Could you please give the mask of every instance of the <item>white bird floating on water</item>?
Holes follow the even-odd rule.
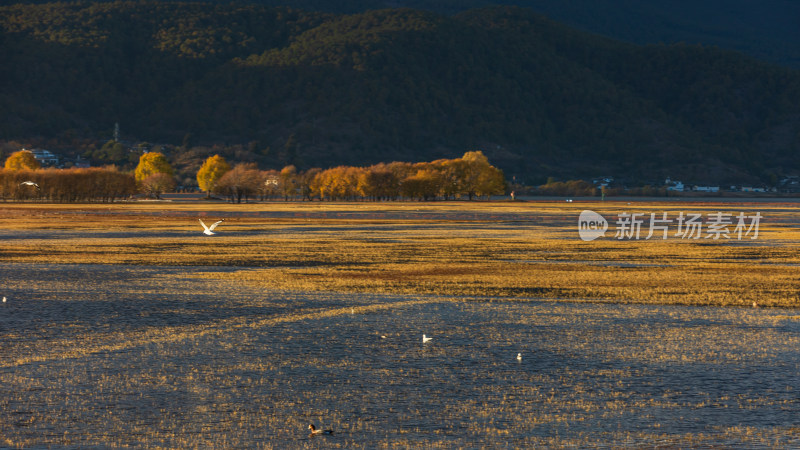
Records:
[[[422,343],[426,343],[433,339],[431,338],[433,337],[426,337],[426,336],[424,333],[422,336]]]
[[[310,424],[308,428],[309,428],[311,436],[312,435],[317,435],[321,434],[332,435],[334,430],[330,429],[316,429],[315,425],[314,424]]]
[[[7,298],[4,296],[2,299],[2,303],[6,303],[7,302]]]
[[[522,360],[522,356],[521,353],[518,353],[516,358],[519,362],[520,361]]]
[[[224,221],[224,219],[216,222],[210,226],[211,227],[205,225],[203,221],[200,219],[198,219],[200,223],[204,228],[204,229],[203,233],[210,236],[210,235],[214,235],[213,231],[218,225]]]

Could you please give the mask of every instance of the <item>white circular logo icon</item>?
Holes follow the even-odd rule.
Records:
[[[580,238],[584,241],[591,241],[603,236],[608,228],[608,223],[602,215],[590,210],[584,210],[579,217],[579,232]]]

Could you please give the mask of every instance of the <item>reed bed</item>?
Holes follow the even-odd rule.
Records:
[[[143,203],[112,205],[0,205],[0,286],[10,302],[0,307],[0,410],[0,447],[226,448],[705,447],[798,447],[800,435],[792,412],[797,410],[798,337],[800,277],[798,209],[792,204],[752,204],[464,203],[277,204]],[[576,219],[584,208],[612,217],[622,211],[760,211],[765,218],[756,240],[579,240]],[[225,220],[214,237],[203,236],[197,219]],[[337,429],[330,438],[309,438],[309,422]],[[428,344],[419,343],[422,332],[435,338]],[[717,305],[726,307],[689,308],[675,305]]]
[[[202,276],[227,277],[265,289],[308,291],[359,292],[550,299],[669,304],[800,307],[800,278],[796,275],[800,260],[800,229],[797,225],[798,207],[788,204],[755,204],[749,205],[652,203],[630,205],[539,203],[463,203],[401,204],[280,203],[241,205],[219,204],[144,204],[74,207],[55,205],[17,205],[0,208],[0,224],[6,231],[0,259],[12,262],[78,263],[241,267],[239,271]],[[758,209],[764,217],[757,239],[689,239],[619,240],[609,237],[586,243],[577,238],[577,216],[583,208],[599,210],[609,217],[621,211],[700,212]],[[197,217],[226,219],[217,236],[207,237],[198,233]]]

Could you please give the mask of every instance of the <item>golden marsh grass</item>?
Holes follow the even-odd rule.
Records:
[[[800,443],[796,419],[800,303],[798,208],[788,204],[538,203],[258,204],[163,203],[79,206],[0,204],[0,286],[10,302],[0,308],[0,447],[290,448],[643,447],[797,447]],[[758,240],[578,240],[576,217],[585,208],[611,217],[622,211],[760,211],[764,218]],[[204,237],[196,218],[225,219],[216,236]],[[309,422],[338,430],[330,439],[308,438]],[[748,308],[687,307],[679,305],[744,306]],[[426,345],[419,341],[423,332],[435,338]]]
[[[800,307],[800,251],[799,207],[789,204],[727,204],[659,203],[625,204],[593,203],[582,205],[543,202],[539,203],[443,203],[439,204],[283,203],[241,205],[172,203],[74,207],[53,205],[3,205],[0,225],[8,230],[0,256],[4,261],[27,262],[216,266],[242,267],[240,272],[207,275],[228,277],[266,289],[309,291],[366,292],[679,304]],[[758,239],[638,240],[602,239],[586,243],[577,238],[577,216],[582,209],[594,209],[610,217],[622,211],[663,212],[760,212],[763,216]],[[226,218],[217,235],[210,238],[198,233],[197,217]],[[14,239],[16,233],[32,235],[24,239]]]

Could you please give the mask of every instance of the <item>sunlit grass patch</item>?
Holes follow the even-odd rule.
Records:
[[[267,289],[448,295],[710,305],[800,306],[800,279],[792,274],[800,264],[800,231],[793,224],[799,207],[783,204],[733,205],[729,204],[621,203],[492,203],[445,202],[439,203],[276,203],[243,205],[217,204],[160,204],[88,205],[84,208],[55,205],[6,205],[0,223],[9,230],[0,257],[7,262],[77,263],[241,267],[247,271],[200,276],[229,277]],[[758,239],[685,239],[621,240],[610,237],[586,243],[577,238],[577,217],[583,208],[593,208],[611,217],[622,211],[694,211],[704,213],[763,208],[764,219]],[[202,236],[197,217],[226,218],[215,237]]]

